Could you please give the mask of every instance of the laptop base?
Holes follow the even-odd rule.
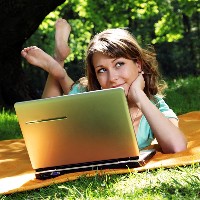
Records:
[[[152,149],[148,150],[144,150],[140,151],[140,155],[139,157],[118,159],[102,161],[98,161],[87,163],[75,164],[62,166],[45,168],[36,169],[36,174],[35,172],[36,179],[44,180],[47,179],[54,178],[58,176],[70,173],[78,172],[95,170],[112,169],[114,169],[135,168],[143,166],[155,155],[156,151],[155,149]]]

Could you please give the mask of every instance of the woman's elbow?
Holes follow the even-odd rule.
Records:
[[[177,153],[187,150],[187,141],[180,143],[178,145],[178,143],[170,148],[165,149],[165,151],[163,148],[163,153],[169,153],[167,154],[172,153]]]
[[[171,143],[171,147],[168,149],[172,152],[169,153],[177,153],[187,150],[187,140],[183,133],[181,132],[180,131],[180,136],[176,138],[178,139],[172,142]]]
[[[187,142],[183,143],[185,144],[178,145],[174,148],[172,153],[176,153],[181,152],[187,150]]]

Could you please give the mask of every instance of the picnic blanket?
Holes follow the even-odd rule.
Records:
[[[188,146],[187,150],[179,153],[171,154],[164,154],[160,152],[157,143],[153,147],[157,149],[156,155],[148,162],[145,166],[132,169],[110,169],[98,171],[91,171],[71,173],[56,177],[51,179],[43,180],[39,180],[35,178],[35,172],[32,168],[27,152],[25,144],[23,139],[8,140],[0,141],[0,194],[8,194],[16,192],[20,192],[28,190],[31,190],[43,187],[48,186],[55,183],[60,183],[77,179],[83,175],[88,176],[92,176],[106,174],[115,174],[130,173],[130,171],[143,171],[149,169],[153,169],[163,167],[169,167],[189,165],[200,162],[200,111],[196,111],[188,113],[179,116],[180,122],[179,124],[181,129],[187,137],[188,142]]]

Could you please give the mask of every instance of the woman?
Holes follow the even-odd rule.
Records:
[[[137,42],[133,36],[126,30],[116,28],[118,29],[108,29],[94,36],[88,47],[86,58],[86,78],[81,79],[79,83],[75,84],[60,65],[59,60],[55,60],[40,49],[36,47],[30,47],[23,50],[22,54],[30,63],[40,67],[49,72],[50,76],[44,89],[43,97],[47,97],[65,94],[72,94],[87,91],[120,87],[124,88],[128,103],[133,125],[138,142],[139,148],[142,149],[150,145],[155,137],[164,153],[173,153],[182,151],[187,148],[187,143],[185,137],[178,127],[178,119],[174,112],[172,111],[160,96],[164,87],[157,68],[157,62],[155,53],[151,51],[143,49]],[[66,37],[58,37],[60,38],[59,42],[65,45],[56,45],[57,53],[58,55],[58,50],[66,49],[67,45],[62,38]],[[56,34],[63,36],[65,31],[68,30],[67,35],[69,36],[70,29],[63,28],[61,32],[56,29]],[[69,54],[65,54],[66,58]]]

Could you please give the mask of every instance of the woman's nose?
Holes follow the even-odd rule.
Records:
[[[116,82],[114,81],[118,80],[118,74],[115,72],[109,72],[109,81],[112,82]]]

